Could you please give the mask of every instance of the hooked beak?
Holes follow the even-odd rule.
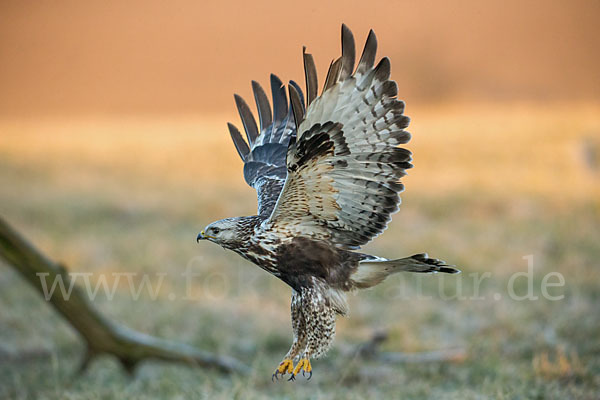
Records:
[[[208,235],[205,234],[205,231],[201,231],[198,235],[197,238],[197,242],[201,241],[199,240],[204,240],[215,239],[215,237]]]

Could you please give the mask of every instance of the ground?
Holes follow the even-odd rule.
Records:
[[[110,356],[97,361],[81,378],[73,375],[82,353],[82,344],[70,327],[8,266],[0,265],[0,398],[83,399],[285,398],[534,399],[595,399],[600,387],[600,333],[599,285],[600,233],[599,106],[586,104],[575,106],[509,104],[488,106],[411,107],[414,167],[407,178],[402,207],[387,231],[364,250],[385,257],[401,257],[424,251],[461,267],[460,276],[393,276],[376,288],[350,295],[351,317],[339,321],[335,346],[326,359],[313,361],[314,375],[311,381],[271,383],[271,374],[290,344],[289,287],[233,254],[208,243],[195,244],[195,236],[207,223],[223,217],[250,214],[255,210],[254,193],[242,182],[241,163],[228,139],[224,122],[232,116],[210,116],[50,118],[0,121],[0,214],[54,259],[64,262],[72,272],[91,272],[92,285],[104,276],[112,284],[117,273],[138,273],[132,281],[138,286],[145,275],[158,292],[132,294],[124,277],[111,300],[101,291],[93,301],[108,316],[141,331],[188,343],[213,352],[235,356],[251,366],[248,377],[228,376],[215,372],[151,362],[140,367],[134,377],[128,377]],[[413,353],[443,349],[464,349],[465,356],[452,361],[396,364],[352,357],[351,350],[378,331],[389,333],[381,351]],[[527,271],[532,260],[532,299],[517,299],[528,291],[527,277],[513,278],[513,297],[508,287],[514,274]],[[543,282],[560,283],[554,271],[561,274],[565,284],[542,291]],[[472,281],[482,279],[478,294]],[[196,274],[186,280],[185,271]]]

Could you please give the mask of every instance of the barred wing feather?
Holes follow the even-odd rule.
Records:
[[[289,231],[292,235],[300,235],[329,240],[339,247],[356,248],[368,242],[383,231],[391,219],[391,214],[397,211],[403,186],[399,180],[411,166],[411,152],[397,146],[410,141],[410,134],[404,130],[408,126],[409,118],[404,115],[404,103],[397,99],[397,84],[390,79],[390,62],[385,57],[374,67],[377,43],[374,33],[370,32],[360,61],[354,73],[354,39],[349,29],[342,25],[342,56],[331,64],[321,97],[313,97],[316,74],[310,55],[305,54],[305,63],[308,100],[306,108],[298,100],[302,93],[295,87],[289,88],[292,107],[298,134],[293,137],[287,150],[287,177],[272,214],[266,222],[272,229]]]

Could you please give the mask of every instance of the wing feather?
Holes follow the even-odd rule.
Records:
[[[272,119],[271,108],[267,97],[261,85],[257,81],[252,81],[252,86],[256,104],[259,116],[260,126],[260,130],[263,131],[270,125],[272,124]]]
[[[271,74],[270,78],[271,84],[273,104],[273,111],[274,127],[278,126],[283,122],[286,117],[288,111],[287,108],[287,99],[284,86],[281,80],[275,75]]]
[[[377,41],[376,36],[373,30],[370,30],[369,34],[366,41],[361,58],[358,64],[356,75],[359,76],[363,75],[369,70],[373,67],[376,55],[377,47]]]
[[[252,86],[260,123],[260,133],[257,126],[256,121],[246,102],[240,96],[235,95],[236,104],[247,135],[247,143],[242,137],[238,129],[232,124],[228,124],[230,134],[237,150],[244,163],[244,177],[247,183],[257,191],[258,203],[258,214],[267,217],[271,214],[285,181],[287,175],[286,162],[286,153],[290,140],[295,137],[296,131],[295,115],[292,111],[293,106],[288,107],[284,86],[277,76],[271,74],[271,88],[273,99],[273,110],[263,89],[257,82],[253,81]],[[298,119],[300,121],[304,112],[302,91],[295,82],[290,82],[290,87],[294,94],[292,99],[296,105],[300,104]]]
[[[340,57],[331,63],[329,69],[323,89],[323,93],[329,89],[336,84],[338,79],[342,64],[342,58]]]
[[[309,101],[305,113],[296,113],[297,137],[295,142],[291,142],[287,151],[287,178],[270,218],[265,223],[267,227],[285,230],[294,235],[303,235],[329,240],[339,247],[355,248],[366,243],[385,229],[393,213],[397,211],[403,186],[399,180],[411,166],[411,152],[397,146],[410,141],[410,134],[404,130],[408,126],[409,118],[404,115],[404,103],[396,98],[398,90],[396,83],[390,80],[390,59],[382,58],[374,68],[377,45],[375,34],[370,31],[361,58],[354,73],[355,52],[352,32],[343,24],[342,29],[342,56],[331,64],[321,96]],[[292,108],[297,108],[294,90],[290,89]]]
[[[318,80],[316,68],[313,56],[310,54],[306,53],[306,46],[303,49],[303,57],[305,73],[306,89],[307,103],[307,107],[312,103],[317,96],[318,90]]]
[[[228,122],[228,127],[233,141],[238,153],[244,162],[250,151],[248,145],[244,140],[241,135],[238,129],[232,124]]]
[[[344,24],[342,24],[342,62],[339,79],[343,81],[344,80],[351,76],[354,69],[355,57],[355,43],[353,35],[349,28]]]
[[[289,86],[289,90],[290,104],[293,111],[294,120],[297,127],[304,118],[304,108],[301,100],[298,91],[295,86],[290,84]]]
[[[258,128],[256,122],[252,113],[249,107],[245,101],[241,96],[235,94],[234,96],[238,111],[244,127],[247,137],[249,145],[252,146],[258,135]]]

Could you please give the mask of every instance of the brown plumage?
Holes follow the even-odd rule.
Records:
[[[244,162],[244,177],[248,184],[257,190],[258,211],[256,216],[229,218],[214,222],[198,235],[198,240],[207,239],[235,252],[287,283],[292,289],[291,313],[294,343],[274,373],[273,378],[289,373],[292,381],[300,371],[312,375],[311,359],[323,355],[331,345],[335,334],[335,317],[348,314],[345,292],[377,285],[391,274],[402,271],[425,273],[457,273],[457,269],[425,254],[391,260],[354,251],[385,230],[400,202],[399,194],[404,188],[400,180],[411,166],[411,152],[398,146],[411,140],[406,129],[410,120],[404,114],[404,103],[396,98],[398,85],[390,79],[390,61],[384,57],[374,68],[377,45],[375,34],[370,31],[356,70],[354,39],[350,30],[342,25],[342,56],[333,62],[329,68],[321,96],[317,96],[317,76],[313,57],[303,49],[307,101],[298,85],[291,80],[288,86],[289,106],[284,85],[275,75],[271,75],[273,111],[261,86],[253,80],[252,85],[259,116],[259,126],[244,99],[236,95],[235,100],[247,137],[247,143],[234,125],[228,125],[236,149]]]

